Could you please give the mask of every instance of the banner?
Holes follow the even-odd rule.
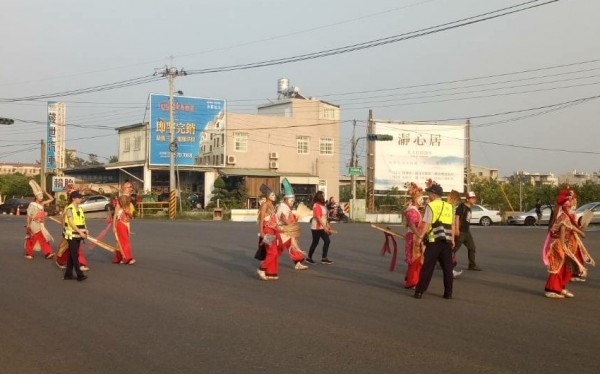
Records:
[[[64,146],[65,142],[66,114],[66,107],[64,103],[54,102],[47,102],[47,119],[46,162],[46,169],[49,171],[55,169],[62,169],[66,167],[65,162],[65,151]]]
[[[464,189],[465,155],[465,124],[451,125],[435,124],[375,122],[374,134],[387,134],[393,137],[393,141],[375,141],[375,150],[374,190],[388,190],[395,186],[400,190],[405,190],[404,184],[408,182],[414,182],[421,186],[430,178],[440,184],[446,193],[453,189],[461,193]]]
[[[173,117],[175,125],[175,141],[177,145],[175,164],[181,166],[197,165],[224,166],[225,142],[225,121],[226,105],[224,100],[176,96],[174,96]],[[170,156],[169,96],[152,94],[150,99],[151,107],[150,111],[149,152],[149,163],[153,165],[170,166]]]

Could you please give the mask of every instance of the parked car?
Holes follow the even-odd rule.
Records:
[[[20,214],[26,214],[30,201],[26,199],[17,198],[6,199],[5,203],[0,205],[0,212],[3,213],[16,214],[18,209]]]
[[[112,202],[108,197],[100,195],[92,195],[84,198],[80,204],[80,205],[84,212],[103,211],[101,210],[110,211],[113,207]]]
[[[600,202],[590,202],[592,203],[588,203],[581,206],[576,209],[576,217],[577,215],[578,224],[581,224],[581,218],[583,214],[586,210],[591,210],[593,215],[590,223],[600,223]]]
[[[511,225],[520,225],[533,226],[537,220],[537,216],[535,208],[534,208],[526,212],[521,212],[515,213],[507,217],[507,223]],[[540,224],[548,224],[551,216],[552,210],[552,205],[547,204],[542,206],[542,216]]]
[[[470,224],[479,224],[483,226],[488,226],[494,223],[500,223],[502,219],[501,214],[499,210],[490,210],[480,205],[471,205],[471,215]]]

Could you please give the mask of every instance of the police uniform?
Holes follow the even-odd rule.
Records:
[[[452,298],[453,277],[452,268],[452,231],[453,209],[452,205],[443,201],[438,198],[427,204],[425,215],[423,221],[427,224],[431,224],[429,231],[426,234],[424,261],[420,274],[419,282],[415,289],[415,297],[419,299],[426,290],[427,290],[432,277],[436,262],[439,262],[443,270],[444,288],[444,298]]]
[[[64,217],[64,236],[68,243],[69,255],[66,267],[64,279],[73,279],[73,271],[74,269],[78,280],[84,280],[86,277],[80,268],[78,257],[78,252],[82,238],[78,231],[74,230],[69,223],[69,217],[73,220],[74,225],[79,229],[86,229],[85,216],[82,208],[71,203],[66,209]]]

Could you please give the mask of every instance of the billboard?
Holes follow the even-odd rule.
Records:
[[[46,159],[46,169],[49,170],[65,168],[65,151],[64,146],[65,142],[66,114],[66,107],[64,103],[54,102],[47,102],[47,120]]]
[[[395,186],[402,190],[406,182],[414,182],[423,187],[425,180],[431,178],[442,186],[445,191],[455,190],[462,192],[464,188],[465,146],[465,138],[466,124],[450,125],[423,123],[401,123],[375,122],[373,133],[392,135],[392,141],[378,141],[374,143],[375,153],[374,190],[388,190]]]
[[[224,162],[225,142],[225,121],[226,105],[224,100],[178,96],[174,96],[173,117],[175,128],[175,141],[177,145],[175,165],[182,166],[196,165],[223,166]],[[152,94],[150,100],[149,159],[150,165],[165,166],[170,166],[170,155],[169,96]],[[203,145],[202,139],[210,139],[213,143]]]

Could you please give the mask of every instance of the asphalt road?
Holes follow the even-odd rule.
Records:
[[[255,271],[256,225],[250,223],[138,220],[132,222],[134,266],[111,264],[111,254],[97,247],[88,252],[89,279],[84,282],[64,281],[57,267],[38,253],[32,262],[23,258],[24,217],[0,216],[0,373],[62,373],[68,371],[99,373],[540,373],[559,372],[598,373],[600,340],[598,314],[600,303],[600,273],[590,268],[589,281],[571,285],[575,299],[552,300],[542,297],[547,273],[539,257],[546,230],[535,227],[473,227],[482,272],[465,271],[455,282],[453,300],[444,300],[441,273],[437,270],[428,292],[418,301],[402,285],[405,267],[400,253],[396,272],[388,272],[390,256],[380,256],[384,235],[365,224],[339,224],[329,252],[334,265],[313,264],[308,271],[293,271],[289,258],[281,256],[280,281],[258,281]],[[591,253],[599,259],[600,230],[594,226],[584,241]],[[301,245],[306,251],[311,241],[308,226],[303,225]],[[99,233],[106,224],[100,220],[88,220],[92,233]],[[48,221],[53,236],[60,237],[59,225]],[[459,264],[466,264],[466,248],[459,251]]]

